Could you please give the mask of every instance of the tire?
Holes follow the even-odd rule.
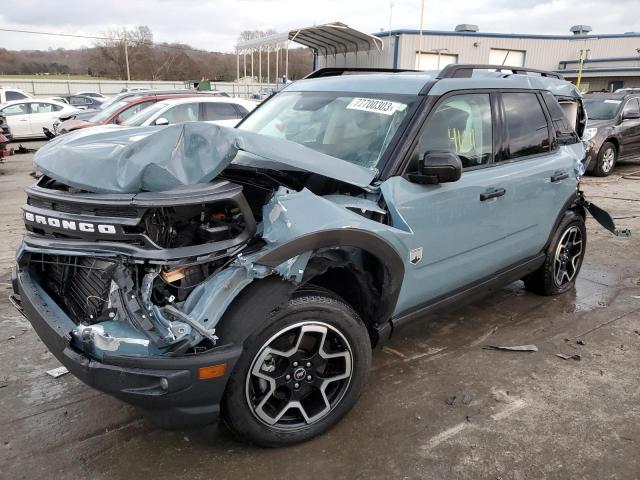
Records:
[[[222,404],[222,418],[233,433],[245,441],[264,447],[278,447],[306,441],[329,429],[351,410],[361,394],[371,362],[371,343],[365,326],[355,311],[340,298],[320,290],[298,293],[283,306],[270,314],[266,326],[247,337],[243,352],[229,380]]]
[[[574,211],[567,211],[564,215],[554,234],[547,250],[545,262],[540,268],[523,279],[527,290],[542,295],[548,296],[561,294],[573,288],[584,258],[587,240],[585,223],[583,217]]]
[[[606,177],[611,173],[617,161],[618,153],[616,146],[610,142],[606,142],[601,146],[596,159],[596,163],[593,169],[593,175],[600,177]]]

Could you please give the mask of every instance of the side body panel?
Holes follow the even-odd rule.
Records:
[[[582,156],[582,146],[578,144],[560,147],[551,154],[465,172],[458,182],[436,185],[415,185],[400,177],[393,177],[383,184],[382,191],[391,211],[395,227],[408,229],[413,235],[401,238],[408,252],[422,247],[422,258],[414,265],[406,259],[405,275],[395,314],[408,310],[461,287],[470,284],[542,251],[560,211],[575,192],[577,183],[576,164]],[[507,191],[504,196],[480,202],[480,194],[502,187]],[[562,177],[566,174],[566,178],[552,182],[551,177]]]

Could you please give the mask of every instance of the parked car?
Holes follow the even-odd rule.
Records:
[[[84,128],[93,127],[97,125],[116,124],[121,124],[157,102],[172,99],[194,97],[207,98],[208,94],[193,93],[185,90],[179,94],[175,93],[146,95],[135,95],[131,97],[126,97],[97,112],[88,119],[77,119],[81,115],[76,115],[68,120],[63,121],[59,124],[54,125],[54,133],[57,135]]]
[[[254,100],[261,101],[265,100],[275,93],[276,93],[276,90],[272,88],[263,88],[257,92],[253,94],[252,94],[250,98]]]
[[[193,97],[169,99],[158,102],[122,123],[125,126],[150,126],[154,125],[161,126],[192,121],[203,121],[224,126],[233,127],[257,105],[253,102],[233,98],[200,96],[202,97]]]
[[[602,93],[585,95],[584,102],[588,117],[587,127],[583,138],[589,145],[586,156],[587,165],[587,171],[597,176],[609,176],[619,158],[620,159],[636,156],[640,154],[640,92],[624,92],[620,93]]]
[[[16,100],[0,105],[0,112],[5,116],[10,127],[14,138],[37,138],[46,137],[43,129],[53,129],[53,125],[60,115],[75,113],[78,109],[67,104],[50,100],[30,99],[25,100]]]
[[[572,290],[586,251],[586,208],[615,232],[611,217],[585,200],[578,187],[584,154],[582,101],[576,87],[551,73],[513,67],[513,75],[466,65],[450,65],[440,72],[375,72],[340,76],[341,69],[320,70],[293,84],[255,109],[235,129],[194,122],[164,127],[99,128],[60,138],[37,151],[33,162],[44,175],[27,193],[24,217],[27,232],[18,251],[13,300],[54,355],[83,382],[135,405],[161,425],[203,424],[222,416],[239,437],[263,446],[279,446],[307,440],[333,426],[353,407],[362,391],[374,348],[397,336],[400,328],[435,312],[522,279],[526,288],[546,296]],[[557,99],[575,104],[576,118],[565,115]]]
[[[16,100],[22,100],[34,98],[31,95],[19,89],[8,87],[0,87],[0,104],[1,104]]]
[[[87,96],[100,100],[105,101],[109,98],[101,93],[95,92],[78,92],[77,95]]]
[[[65,102],[79,109],[84,110],[90,109],[95,110],[99,110],[106,99],[95,98],[90,96],[77,94],[74,94],[61,97]]]

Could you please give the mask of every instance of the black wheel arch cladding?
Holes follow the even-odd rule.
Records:
[[[332,229],[306,234],[275,248],[256,260],[256,262],[274,268],[289,259],[308,251],[315,251],[325,248],[353,248],[366,252],[375,258],[382,266],[384,271],[380,295],[385,301],[379,306],[378,315],[379,321],[384,321],[390,318],[395,308],[404,277],[404,262],[396,250],[385,240],[376,234],[365,230],[357,229]],[[310,279],[305,271],[305,279]]]

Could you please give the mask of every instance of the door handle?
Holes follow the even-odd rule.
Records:
[[[506,194],[506,190],[503,188],[499,188],[488,192],[480,194],[480,201],[485,201],[494,198],[500,197]]]
[[[569,178],[569,174],[566,172],[558,172],[550,177],[550,181],[553,183]]]

